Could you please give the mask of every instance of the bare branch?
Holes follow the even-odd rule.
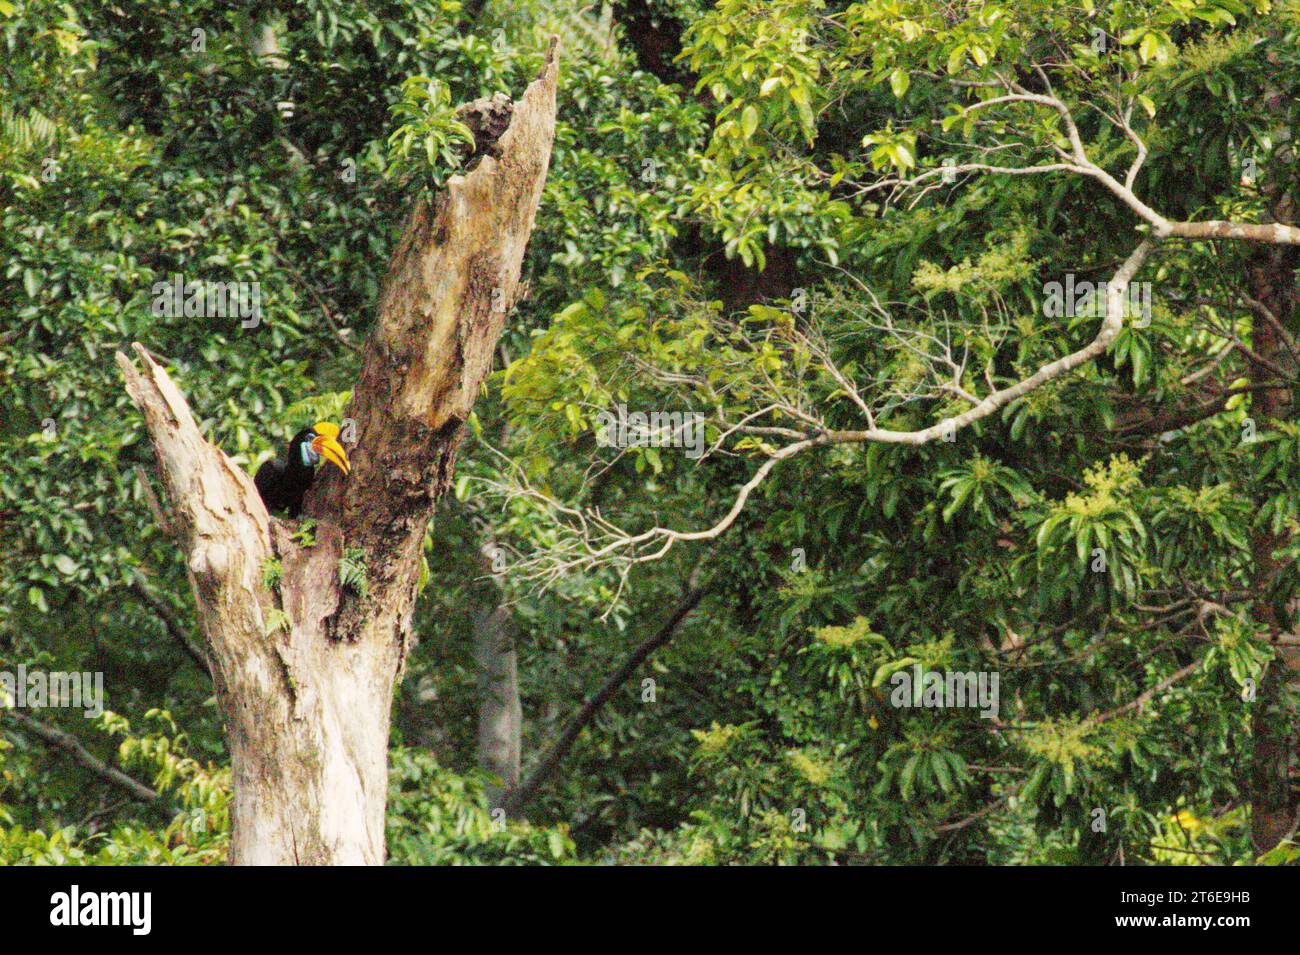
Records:
[[[170,810],[171,806],[168,798],[93,755],[74,736],[27,715],[19,710],[0,708],[0,713],[5,713],[23,729],[64,754],[99,778],[131,795],[134,799]]]
[[[541,759],[526,781],[506,796],[505,807],[508,814],[515,814],[526,805],[540,787],[553,773],[581,733],[613,695],[651,654],[669,642],[706,592],[706,587],[691,589],[657,631],[637,646],[618,668],[606,678],[599,690],[586,701]]]
[[[711,526],[690,532],[659,525],[640,532],[625,531],[595,511],[566,505],[532,485],[520,467],[496,451],[505,469],[505,478],[484,482],[507,503],[526,499],[550,513],[561,533],[553,546],[513,563],[512,572],[546,589],[570,573],[611,567],[619,574],[619,595],[633,566],[663,558],[676,544],[714,539],[725,533],[737,521],[752,494],[781,462],[818,446],[875,442],[919,446],[945,437],[994,414],[1019,398],[1063,376],[1103,353],[1122,328],[1127,287],[1155,245],[1154,240],[1144,239],[1117,270],[1107,287],[1106,315],[1094,339],[1082,348],[1044,365],[1028,377],[979,398],[960,383],[966,362],[954,359],[949,344],[921,330],[915,335],[939,347],[938,361],[952,369],[951,380],[940,381],[936,393],[955,392],[972,407],[917,431],[898,431],[877,426],[874,414],[845,374],[839,373],[822,341],[813,334],[794,333],[794,346],[819,357],[828,375],[866,415],[869,426],[862,430],[831,430],[821,421],[793,432],[794,438],[780,448],[763,448],[767,458],[740,487],[725,513]],[[894,332],[899,345],[929,359],[930,353],[913,345],[886,317],[871,328]],[[731,432],[745,430],[733,424]]]
[[[201,649],[190,640],[184,629],[175,618],[173,611],[159,598],[150,592],[140,582],[132,582],[129,586],[130,591],[138,597],[156,615],[172,638],[199,667],[204,674],[210,675],[209,663]]]
[[[997,106],[1023,104],[1053,109],[1063,119],[1070,148],[1049,147],[1062,161],[1056,163],[1018,167],[971,163],[926,171],[908,179],[892,178],[883,180],[860,190],[865,193],[886,188],[911,189],[935,177],[955,172],[981,172],[1014,175],[1069,172],[1089,177],[1100,183],[1150,226],[1157,240],[1173,237],[1191,240],[1225,239],[1287,245],[1300,245],[1300,227],[1279,223],[1247,223],[1219,220],[1193,222],[1170,220],[1136,196],[1133,187],[1147,154],[1146,146],[1130,125],[1132,103],[1117,117],[1104,114],[1136,145],[1137,155],[1127,172],[1123,183],[1089,158],[1070,109],[1052,90],[1050,80],[1039,65],[1035,68],[1050,95],[1031,93],[1012,81],[1003,79],[1007,94],[976,102],[965,108],[969,114]]]

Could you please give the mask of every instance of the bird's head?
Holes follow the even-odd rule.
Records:
[[[350,464],[346,453],[339,441],[340,428],[331,422],[322,421],[299,433],[294,442],[303,464],[313,468],[323,458],[336,465],[346,476],[350,471]]]

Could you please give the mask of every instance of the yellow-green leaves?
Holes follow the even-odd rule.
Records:
[[[910,84],[910,75],[906,69],[900,67],[893,70],[890,74],[889,79],[891,88],[895,96],[900,99],[904,96]]]
[[[1046,789],[1051,791],[1058,806],[1073,792],[1079,770],[1088,767],[1113,764],[1119,756],[1108,747],[1101,745],[1098,737],[1104,737],[1109,732],[1106,728],[1078,718],[1063,717],[1043,721],[1019,738],[1019,744],[1028,753],[1038,757],[1040,761],[1021,790],[1021,797],[1031,803],[1037,801]]]
[[[868,619],[859,615],[848,626],[828,626],[819,628],[816,632],[816,638],[829,648],[846,649],[860,643],[866,642],[878,646],[888,646],[884,638],[873,631]]]
[[[812,11],[823,4],[779,0],[723,0],[709,13],[696,20],[688,31],[681,59],[686,59],[700,78],[695,89],[708,91],[724,108],[719,110],[710,152],[727,158],[755,154],[749,144],[761,125],[775,137],[794,133],[808,146],[816,139],[816,118],[813,92],[823,89],[822,71],[835,66],[828,58],[828,49],[818,43]]]
[[[1147,528],[1141,514],[1144,493],[1140,476],[1141,465],[1121,453],[1083,473],[1086,492],[1068,494],[1063,502],[1054,506],[1039,525],[1035,538],[1040,601],[1075,599],[1085,602],[1097,599],[1106,604],[1136,599],[1146,566]]]
[[[994,525],[997,519],[990,504],[997,503],[1000,510],[1009,510],[1029,504],[1034,498],[1033,489],[1016,471],[996,461],[992,461],[977,453],[964,465],[941,473],[940,493],[948,495],[949,501],[942,511],[943,522],[949,523],[956,514],[966,507],[983,518],[988,525]]]
[[[1136,45],[1141,61],[1145,63],[1150,61],[1165,62],[1176,52],[1176,47],[1165,32],[1154,28],[1140,27],[1126,33],[1119,39],[1122,45]]]
[[[402,82],[402,99],[389,108],[393,117],[403,122],[389,135],[387,172],[390,176],[408,165],[413,156],[422,155],[427,166],[426,171],[434,182],[439,182],[458,163],[461,148],[474,146],[474,136],[470,129],[457,118],[451,100],[449,87],[441,81],[424,76],[413,76]]]
[[[990,54],[982,45],[963,43],[959,43],[950,50],[947,60],[946,68],[949,75],[954,75],[961,72],[968,58],[978,67],[985,67],[990,61]]]
[[[868,134],[862,138],[863,148],[870,148],[869,159],[875,169],[893,168],[902,174],[916,166],[916,133],[912,131],[894,131],[891,124],[884,130]]]
[[[808,145],[812,145],[816,136],[815,121],[811,106],[809,90],[805,84],[794,85],[790,90],[791,99],[796,107],[800,128]]]

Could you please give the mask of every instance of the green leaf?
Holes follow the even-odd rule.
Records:
[[[1153,31],[1145,34],[1139,46],[1139,54],[1143,62],[1147,62],[1160,54],[1162,47],[1160,35]]]
[[[961,70],[967,47],[965,44],[959,44],[950,52],[947,63],[947,74],[954,75]]]
[[[952,791],[953,787],[952,779],[950,773],[949,768],[943,754],[933,754],[931,760],[931,767],[943,791],[947,793]]]
[[[564,857],[566,849],[564,837],[561,832],[552,829],[548,834],[548,848],[553,858],[560,859]]]
[[[900,99],[904,96],[910,84],[910,75],[907,70],[900,67],[894,70],[889,77],[890,85],[895,96]]]
[[[1149,352],[1144,341],[1135,340],[1130,351],[1130,359],[1132,363],[1132,378],[1135,385],[1140,385],[1145,378],[1147,365],[1149,357]]]

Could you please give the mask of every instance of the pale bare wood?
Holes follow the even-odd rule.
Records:
[[[467,173],[453,177],[432,203],[421,201],[411,213],[389,270],[348,415],[358,424],[348,481],[331,471],[311,489],[304,512],[318,521],[315,545],[304,549],[284,522],[269,518],[250,477],[203,437],[178,386],[141,345],[133,345],[135,360],[118,354],[129,395],[144,415],[171,507],[171,529],[184,552],[226,727],[234,780],[231,860],[237,864],[382,864],[389,724],[393,690],[403,671],[422,543],[437,498],[448,487],[464,424],[481,387],[517,289],[522,259],[536,216],[553,145],[558,62],[553,38],[542,71],[514,106],[508,128]],[[369,586],[365,595],[340,587],[338,565],[346,548],[363,554]],[[266,588],[262,573],[273,556],[282,562],[278,588]]]

